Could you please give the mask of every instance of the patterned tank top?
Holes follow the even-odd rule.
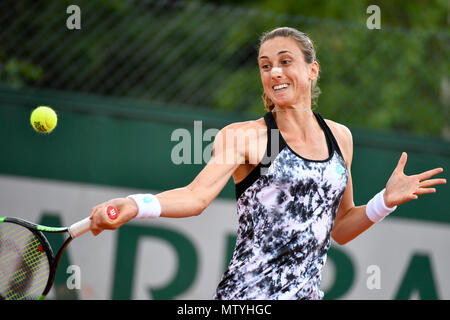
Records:
[[[271,300],[284,299],[323,299],[323,293],[320,289],[321,272],[326,261],[327,253],[330,246],[330,236],[336,214],[347,185],[348,174],[345,162],[337,142],[328,126],[319,114],[314,114],[326,137],[329,153],[328,159],[322,160],[309,160],[299,155],[288,146],[280,133],[272,112],[267,112],[264,117],[268,132],[266,152],[262,160],[245,179],[236,185],[237,211],[239,223],[235,248],[229,266],[223,275],[214,295],[214,299],[254,300],[259,299]]]

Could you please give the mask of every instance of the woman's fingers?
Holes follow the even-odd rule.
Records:
[[[419,181],[427,180],[428,179],[433,176],[442,172],[444,170],[441,168],[436,168],[424,172],[415,176],[418,177]]]
[[[418,199],[419,195],[435,193],[436,189],[433,186],[447,183],[446,179],[439,178],[431,179],[430,178],[444,171],[442,168],[437,168],[426,171],[422,173],[409,176],[404,174],[404,170],[407,160],[407,154],[403,152],[394,171],[386,184],[386,194],[389,194],[390,202],[398,205],[407,201]]]
[[[436,189],[434,188],[418,188],[415,192],[414,194],[417,195],[428,194],[437,192],[436,191]]]
[[[407,161],[407,153],[405,152],[403,152],[401,156],[395,169],[395,171],[404,173],[404,169]]]
[[[113,230],[118,228],[136,215],[138,209],[132,210],[134,205],[136,206],[133,200],[125,198],[116,198],[100,204],[92,208],[92,212],[90,216],[91,222],[91,231],[94,236],[99,234],[105,229],[109,230]],[[113,218],[107,214],[106,210],[108,206],[113,206],[120,212],[116,213],[117,215],[117,219]],[[131,200],[133,206],[129,206]]]
[[[104,230],[97,228],[92,228],[91,231],[94,236],[96,236],[102,232]]]
[[[93,220],[95,213],[99,205],[95,206],[91,209],[91,212],[90,219]]]
[[[103,217],[102,212],[104,212],[105,204],[106,203],[102,203],[92,208],[92,212],[90,217],[91,221],[91,231],[94,236],[96,236],[102,232],[105,228],[103,226]]]
[[[444,184],[446,183],[446,179],[428,179],[430,180],[426,180],[419,183],[420,187],[425,188],[427,188],[435,185]]]
[[[419,188],[413,193],[416,195],[429,194],[437,192],[435,188],[430,188],[430,187],[441,184],[445,184],[446,183],[446,179],[445,179],[439,178],[441,179],[430,179],[422,181],[419,184]],[[423,173],[419,175],[419,179],[421,177],[426,179],[426,177],[430,177],[438,173],[442,172],[442,168],[438,168],[436,169],[430,170]]]

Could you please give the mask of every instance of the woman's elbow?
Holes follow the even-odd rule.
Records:
[[[205,191],[194,187],[192,184],[185,187],[186,194],[184,194],[186,207],[189,212],[188,216],[198,216],[203,213],[205,209],[209,206],[210,202]]]
[[[331,237],[336,243],[340,245],[344,245],[348,243],[351,240],[344,237],[338,233],[334,231],[331,232]]]
[[[206,209],[209,206],[210,202],[206,199],[202,198],[198,198],[195,204],[195,208],[193,212],[193,216],[198,216],[202,214]]]

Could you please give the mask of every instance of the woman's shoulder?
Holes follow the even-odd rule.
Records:
[[[249,120],[240,122],[236,122],[229,124],[221,129],[220,131],[222,134],[225,133],[237,133],[235,134],[244,133],[254,133],[265,132],[267,127],[266,126],[265,121],[263,117],[261,117],[261,118],[253,120]]]
[[[264,118],[232,123],[222,128],[216,135],[214,143],[214,149],[225,150],[242,155],[241,159],[247,161],[250,155],[256,154],[258,153],[254,149],[258,150],[258,146],[264,139],[264,135],[267,135],[267,131]]]
[[[353,141],[352,134],[349,128],[342,124],[332,120],[324,119],[326,123],[332,132],[333,135],[336,139],[343,154],[345,159],[351,159],[353,154]]]
[[[332,130],[333,135],[337,135],[341,138],[347,140],[352,140],[352,135],[350,129],[346,126],[342,124],[332,120],[326,119],[324,119],[329,128]]]

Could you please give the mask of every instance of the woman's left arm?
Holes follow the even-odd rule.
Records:
[[[359,206],[354,206],[351,170],[351,165],[353,153],[353,145],[352,136],[350,130],[344,126],[332,122],[330,128],[334,128],[333,133],[338,141],[340,147],[347,165],[348,173],[348,183],[339,207],[331,235],[336,242],[341,245],[345,244],[355,238],[374,224],[374,222],[368,218],[366,211],[367,205]],[[437,168],[418,174],[408,176],[404,174],[404,170],[407,160],[407,154],[403,152],[397,165],[387,182],[383,196],[384,203],[386,207],[394,207],[411,200],[417,199],[419,195],[437,192],[435,188],[431,188],[432,186],[446,183],[446,179],[429,179],[435,175],[442,172],[443,168]]]

